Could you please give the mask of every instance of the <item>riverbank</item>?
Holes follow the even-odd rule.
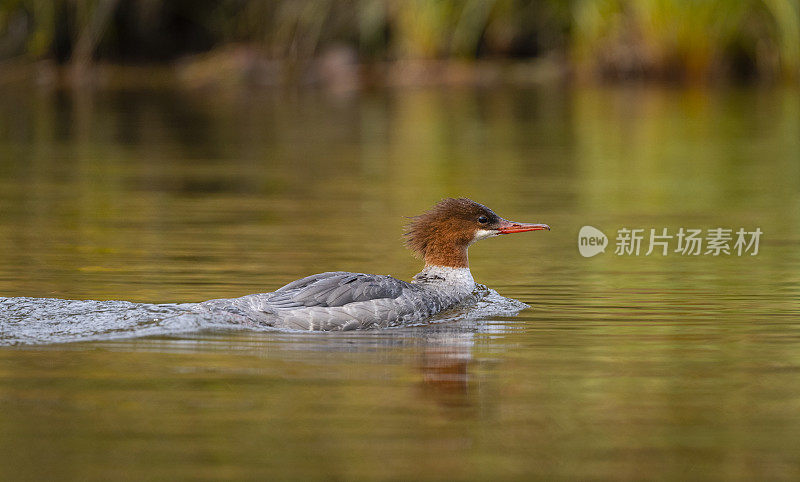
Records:
[[[298,61],[272,60],[246,48],[237,48],[184,58],[171,64],[124,65],[108,63],[100,63],[81,68],[70,65],[60,65],[50,61],[26,62],[11,61],[0,64],[0,86],[36,85],[46,89],[77,88],[127,89],[132,88],[155,88],[222,89],[321,88],[339,92],[388,87],[538,85],[565,82],[571,79],[571,72],[565,64],[554,59],[525,61],[407,60],[394,62],[360,63],[346,50],[333,50],[318,58]]]
[[[175,89],[223,91],[227,90],[320,89],[340,93],[381,88],[405,88],[466,86],[471,87],[531,86],[572,84],[587,85],[632,84],[706,85],[720,86],[746,83],[767,86],[800,84],[787,79],[752,79],[747,82],[737,82],[727,78],[697,79],[654,77],[592,75],[575,69],[564,59],[556,56],[523,60],[473,60],[457,59],[435,60],[426,59],[360,63],[354,52],[346,48],[329,49],[317,58],[291,61],[271,59],[254,48],[238,45],[184,58],[169,63],[121,64],[101,62],[86,65],[60,64],[50,60],[32,62],[13,60],[0,63],[0,87],[29,86],[34,85],[44,89]]]

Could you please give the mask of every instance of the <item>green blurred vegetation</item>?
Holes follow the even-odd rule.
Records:
[[[96,61],[122,64],[164,62],[233,45],[246,45],[268,60],[294,61],[320,58],[333,49],[346,49],[349,58],[364,63],[405,60],[548,59],[586,79],[649,78],[696,81],[723,79],[796,79],[800,70],[800,3],[796,0],[327,0],[171,0],[1,0],[0,5],[0,59],[51,60],[84,68]]]

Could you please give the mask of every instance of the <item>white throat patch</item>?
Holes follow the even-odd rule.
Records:
[[[496,236],[500,233],[496,230],[486,230],[480,229],[476,231],[476,232],[471,242],[469,243],[470,245],[480,240],[495,236]]]

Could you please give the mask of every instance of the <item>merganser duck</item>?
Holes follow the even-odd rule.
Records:
[[[549,225],[517,223],[503,219],[486,206],[465,198],[450,198],[442,200],[425,213],[412,218],[405,233],[407,247],[424,260],[426,266],[409,283],[389,276],[347,272],[328,272],[309,276],[290,283],[271,293],[255,294],[233,299],[207,301],[200,304],[212,309],[221,309],[238,314],[248,313],[250,320],[277,328],[307,330],[347,330],[376,327],[387,327],[419,322],[450,308],[463,301],[471,295],[476,285],[469,269],[468,247],[476,241],[500,235],[550,229]],[[255,320],[251,313],[258,313]]]

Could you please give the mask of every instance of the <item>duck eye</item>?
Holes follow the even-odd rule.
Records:
[[[482,224],[486,224],[489,221],[487,217],[482,215],[478,218],[478,222]]]

